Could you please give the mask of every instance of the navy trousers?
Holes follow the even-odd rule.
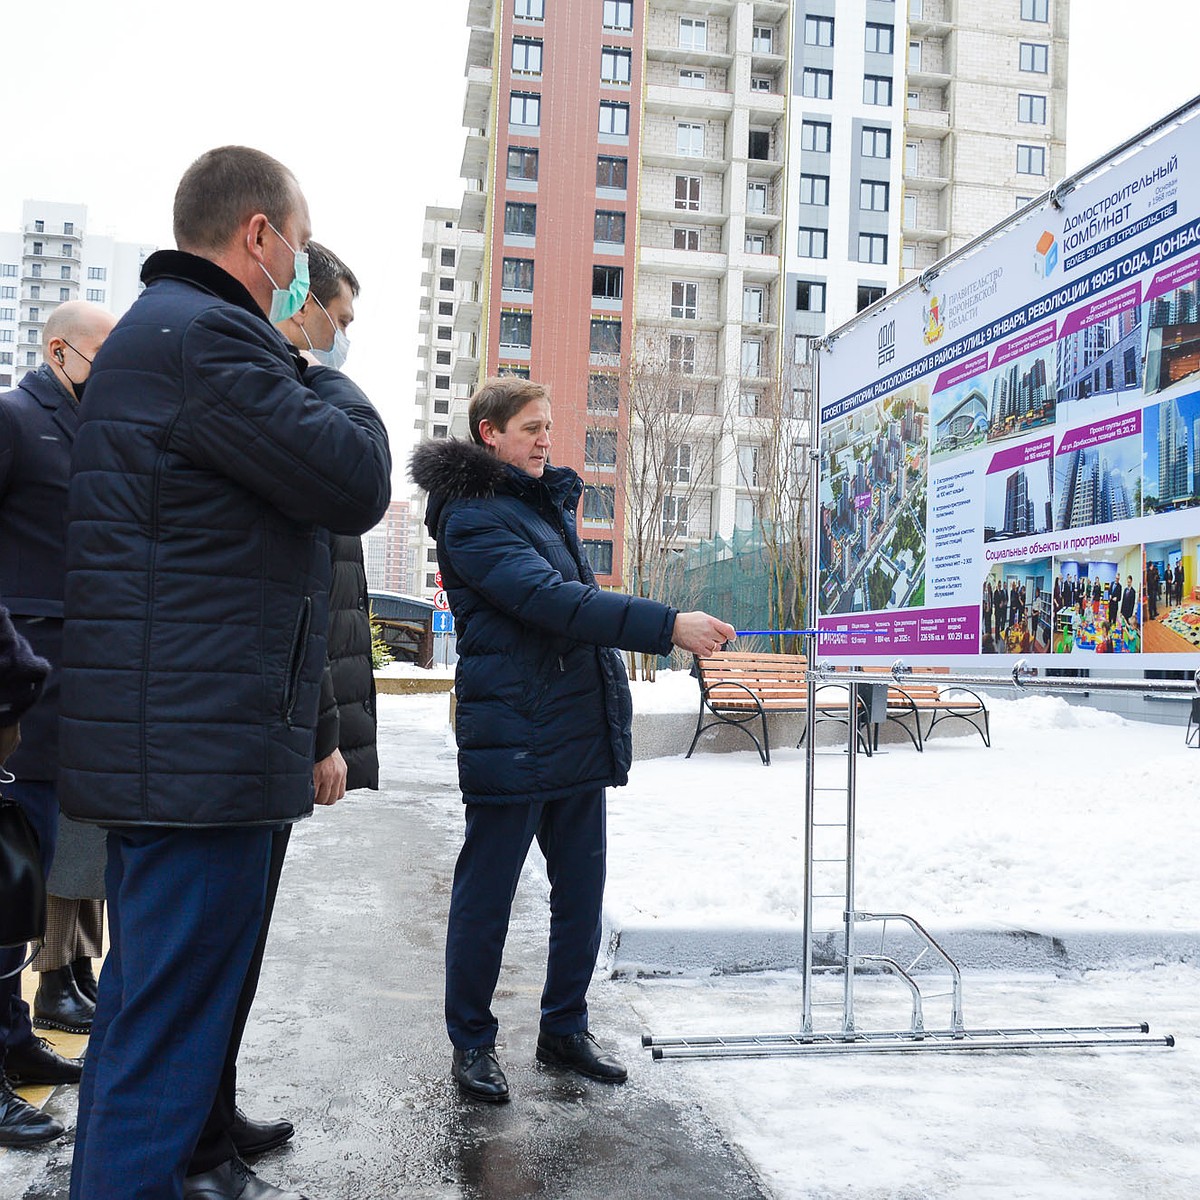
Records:
[[[107,878],[111,947],[100,977],[98,1003],[81,1083],[70,1200],[181,1200],[183,1175],[217,1092],[240,996],[262,923],[273,828],[115,829],[109,833]]]
[[[28,817],[38,837],[44,875],[48,878],[54,855],[57,834],[58,808],[55,782],[38,780],[18,780],[2,786],[3,794],[16,801]],[[19,974],[0,980],[0,1063],[8,1048],[22,1047],[34,1038],[29,1009],[22,997]],[[26,956],[26,949],[22,948],[0,949],[0,974],[16,971]]]
[[[599,951],[606,854],[605,791],[598,789],[547,802],[466,806],[466,835],[455,869],[447,933],[445,1015],[450,1041],[461,1050],[493,1044],[499,1027],[490,1006],[498,980],[512,903],[525,859],[535,835],[545,856],[551,888],[551,914],[547,974],[541,1002],[541,1029],[562,1036],[588,1028],[586,996]]]

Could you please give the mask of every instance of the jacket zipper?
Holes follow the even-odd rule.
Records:
[[[291,728],[294,709],[297,701],[299,677],[302,667],[311,615],[312,597],[305,595],[295,623],[292,646],[285,683],[283,698],[283,717],[286,724]]]

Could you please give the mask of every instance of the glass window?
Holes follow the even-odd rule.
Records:
[[[536,232],[536,205],[530,204],[507,202],[505,206],[505,222],[504,229],[505,233],[529,236],[534,236]]]
[[[684,443],[664,447],[664,477],[675,482],[690,482],[692,477],[692,448],[690,444]]]
[[[603,7],[603,24],[605,28],[617,30],[632,30],[633,6],[632,0],[604,0]]]
[[[773,54],[774,31],[771,26],[752,26],[752,54]]]
[[[706,72],[690,68],[681,68],[679,72],[679,86],[692,89],[703,90],[706,86]]]
[[[35,221],[34,225],[36,233],[45,233],[45,221],[40,219]]]
[[[804,27],[804,42],[808,45],[829,47],[833,45],[834,22],[832,17],[806,16]]]
[[[1047,99],[1044,95],[1028,94],[1019,94],[1018,101],[1018,121],[1022,123],[1029,123],[1042,125],[1046,124],[1047,106]]]
[[[870,53],[891,54],[894,48],[894,33],[893,26],[873,23],[867,23],[865,27],[865,50]]]
[[[891,131],[886,128],[864,127],[861,132],[861,153],[863,157],[885,159],[890,158]]]
[[[707,49],[707,19],[682,16],[679,19],[679,29],[678,42],[679,48],[697,51],[703,51]]]
[[[531,344],[532,315],[529,311],[502,310],[500,316],[500,329],[499,338],[501,346],[515,348],[529,348]]]
[[[629,132],[629,104],[623,102],[601,101],[599,107],[599,132],[606,135],[627,136]]]
[[[435,389],[442,390],[449,390],[450,386],[450,377],[447,375],[435,375]],[[445,428],[443,427],[440,435],[436,434],[437,427],[435,427],[435,435],[440,436],[445,436]]]
[[[70,289],[65,287],[60,287],[59,292],[59,301],[68,301],[71,297]],[[31,293],[37,289],[31,288]]]
[[[585,523],[612,526],[614,518],[615,489],[611,486],[589,484],[584,486],[583,501],[583,519]]]
[[[798,232],[798,242],[797,249],[800,256],[823,259],[827,257],[827,241],[828,235],[826,229],[801,227]]]
[[[677,335],[671,334],[669,338],[668,349],[668,362],[669,370],[676,374],[691,375],[695,373],[696,363],[696,338],[691,335]]]
[[[767,184],[758,182],[753,182],[747,184],[747,213],[767,213]]]
[[[873,264],[887,264],[887,235],[859,233],[858,238],[858,261]]]
[[[752,76],[750,91],[757,93],[773,93],[774,90],[773,81],[769,76]]]
[[[739,401],[738,410],[739,416],[758,416],[760,408],[760,394],[756,392],[744,392],[739,393]]]
[[[512,92],[510,99],[510,115],[509,119],[511,124],[532,127],[537,127],[540,123],[540,98],[539,94]]]
[[[759,447],[751,445],[740,445],[737,450],[739,482],[742,487],[756,488],[761,486],[759,471]]]
[[[796,307],[797,311],[814,312],[825,312],[826,285],[822,282],[818,282],[799,280],[797,284],[796,299]]]
[[[809,364],[812,360],[812,345],[817,339],[810,335],[796,334],[794,341],[794,364]]]
[[[766,308],[766,295],[764,287],[754,286],[745,286],[743,290],[743,322],[760,323],[764,321]]]
[[[905,195],[903,198],[903,224],[906,229],[912,229],[916,228],[918,221],[918,198],[914,195]]]
[[[590,349],[592,353],[619,354],[621,349],[621,322],[617,320],[593,318],[590,323]]]
[[[762,373],[763,357],[763,341],[756,339],[747,339],[742,341],[741,353],[742,376],[750,378],[760,377]]]
[[[436,351],[436,365],[451,365],[451,351]]]
[[[667,398],[668,411],[676,413],[690,413],[695,411],[697,392],[694,387],[673,387],[668,391]]]
[[[596,210],[595,218],[594,241],[599,242],[623,245],[625,241],[625,214],[621,212]]]
[[[609,429],[588,429],[585,434],[585,464],[589,467],[614,468],[617,460],[617,431]]]
[[[705,125],[696,123],[680,122],[676,125],[676,148],[679,155],[702,157],[704,153],[704,135]]]
[[[1048,23],[1048,0],[1021,0],[1021,20],[1044,23]]]
[[[887,183],[875,181],[861,181],[860,186],[860,208],[869,211],[888,211],[889,187]]]
[[[744,249],[746,253],[753,254],[763,254],[767,253],[766,235],[754,233],[749,233],[745,235]]]
[[[106,280],[106,267],[88,267],[88,279],[102,280]]]
[[[674,208],[692,211],[700,211],[701,177],[680,175],[675,177],[675,193]]]
[[[1048,70],[1048,46],[1044,44],[1021,42],[1019,49],[1019,65],[1021,71],[1046,74]]]
[[[86,289],[86,298],[88,301],[102,303],[105,301],[105,289],[90,288],[92,289]]]
[[[453,303],[448,301],[440,301],[438,304],[438,315],[453,315]]]
[[[747,157],[759,161],[766,161],[770,159],[770,131],[751,129],[748,135],[748,146]]]
[[[632,55],[631,50],[607,47],[602,49],[601,62],[601,81],[610,84],[629,84],[631,80],[631,67]]]
[[[39,256],[43,254],[44,244],[39,241],[34,241],[32,245],[32,254]]]
[[[833,74],[831,70],[811,68],[804,68],[802,76],[802,95],[811,98],[830,99],[832,95],[832,84]]]
[[[438,340],[452,340],[452,326],[437,326],[437,336]]]
[[[1045,146],[1017,145],[1017,173],[1030,175],[1045,176]]]
[[[801,145],[803,150],[819,153],[829,153],[831,145],[831,124],[823,122],[805,121],[802,124],[802,132]]]
[[[908,61],[908,69],[910,73],[919,73],[921,70],[922,52],[922,43],[918,40],[913,40],[909,42]]]
[[[695,251],[700,250],[700,230],[693,227],[678,227],[673,230],[673,247],[678,250]]]
[[[914,245],[904,245],[902,248],[902,266],[906,269],[912,270],[916,268],[916,250]]]
[[[544,0],[514,0],[514,16],[519,19],[538,20],[544,20]]]
[[[440,265],[444,267],[454,267],[455,263],[455,250],[452,248],[442,248],[440,252]]]
[[[661,525],[662,535],[666,537],[684,536],[688,536],[688,501],[686,497],[678,497],[671,495],[662,496],[662,520]]]
[[[868,75],[864,77],[863,92],[863,102],[870,105],[889,106],[892,102],[892,80],[886,77]]]
[[[905,156],[904,169],[906,174],[912,175],[918,173],[919,153],[919,148],[917,143],[906,143],[905,148]]]
[[[861,311],[883,297],[886,289],[881,286],[859,285],[857,289],[857,311]]]
[[[509,147],[507,163],[507,178],[514,179],[537,180],[538,176],[539,153],[537,149],[522,147]]]
[[[589,375],[587,399],[587,407],[588,411],[609,412],[617,412],[619,407],[619,377],[614,374],[596,373]]]
[[[628,161],[625,157],[598,156],[596,183],[598,187],[621,189],[627,189]]]
[[[613,564],[613,546],[612,541],[584,539],[582,545],[584,555],[593,573],[597,575],[611,575]]]
[[[673,281],[671,285],[671,317],[677,319],[686,319],[693,320],[697,318],[698,296],[698,284],[694,282]]]
[[[539,39],[514,38],[512,46],[512,69],[514,73],[540,75],[542,71],[543,41]]]
[[[502,289],[507,291],[532,292],[534,280],[534,260],[505,257],[502,264]]]
[[[615,300],[621,299],[623,294],[623,268],[618,266],[594,265],[593,272],[592,297],[597,298]]]
[[[823,175],[801,174],[800,179],[800,203],[822,206],[827,206],[829,201],[829,177]]]
[[[60,268],[60,279],[69,280],[72,278],[71,272],[71,268],[69,265],[65,265]]]

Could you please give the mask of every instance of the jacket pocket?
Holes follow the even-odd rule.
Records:
[[[299,677],[301,672],[311,619],[312,600],[310,596],[304,596],[296,619],[282,697],[282,711],[284,722],[290,726],[298,694]]]

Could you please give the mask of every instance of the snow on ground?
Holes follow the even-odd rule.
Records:
[[[424,668],[409,662],[394,661],[374,672],[376,676],[414,678],[453,678],[456,668],[452,665],[448,666],[436,665],[431,668]]]

